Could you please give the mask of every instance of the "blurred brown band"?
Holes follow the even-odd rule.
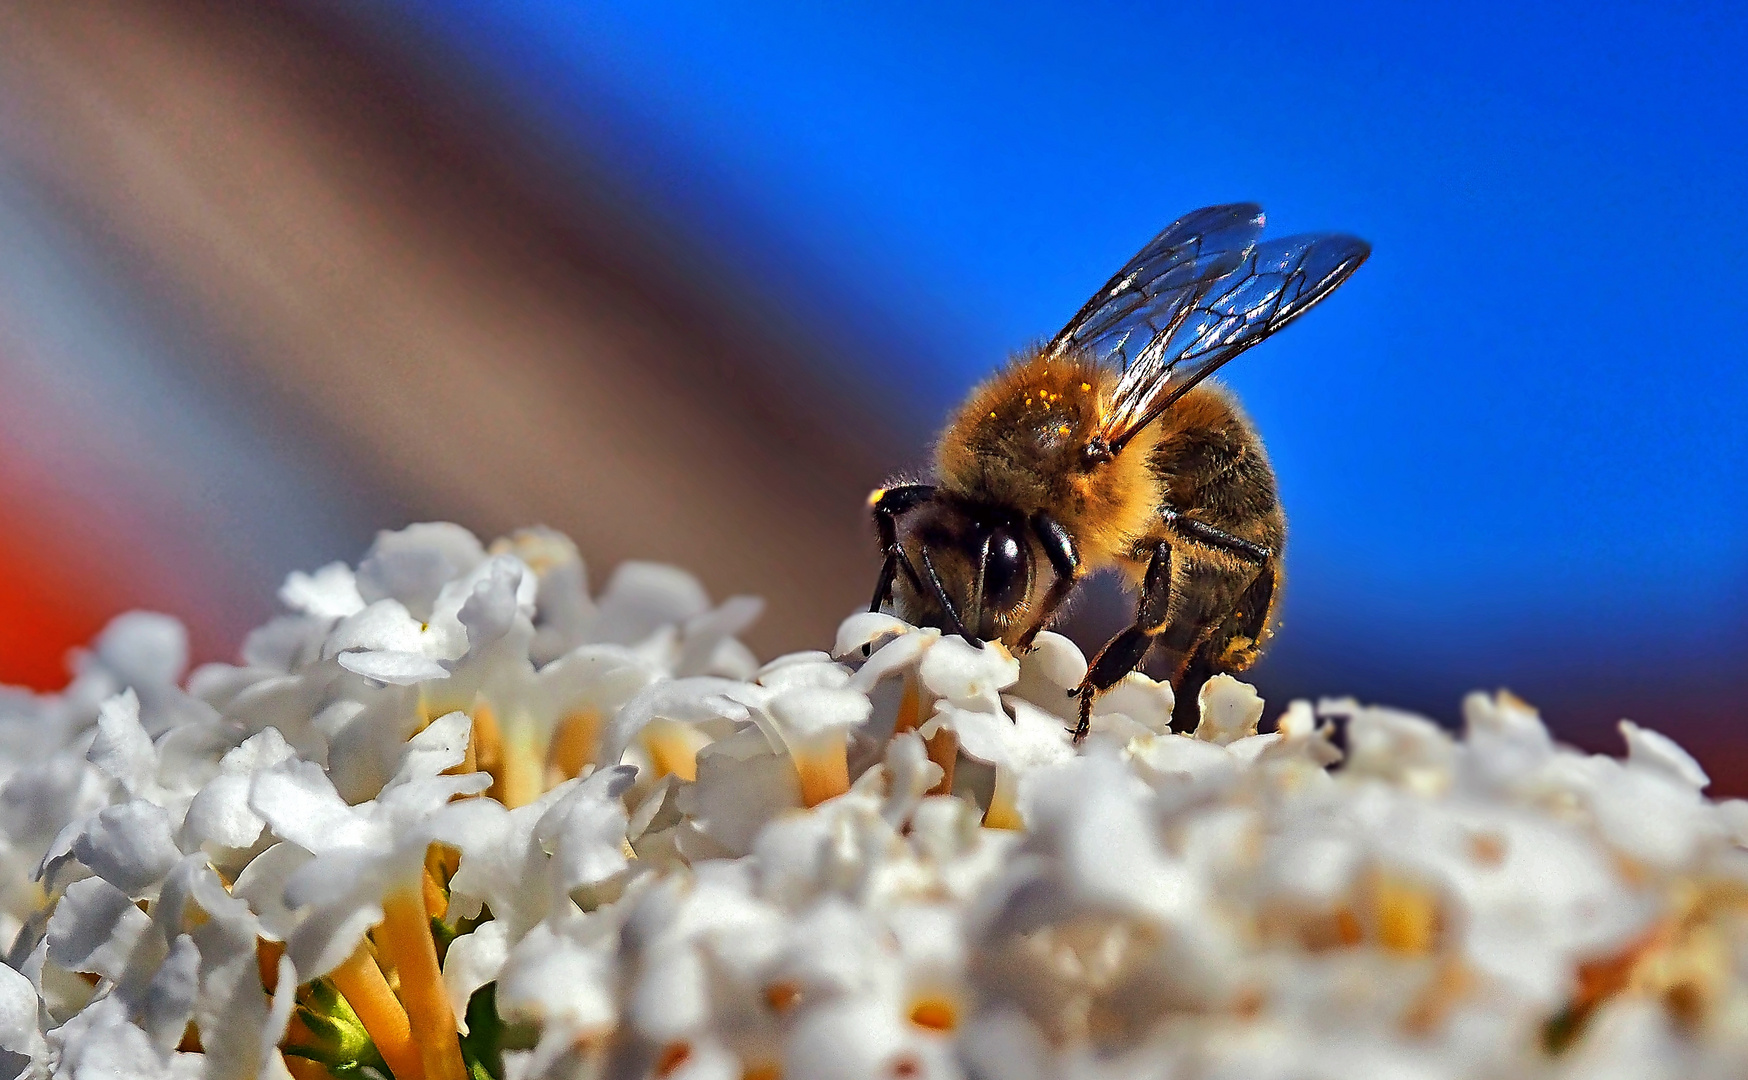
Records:
[[[312,444],[334,471],[336,490],[381,506],[383,528],[414,518],[454,518],[488,537],[524,523],[547,523],[575,536],[597,579],[624,558],[673,560],[699,574],[713,593],[760,592],[771,604],[752,640],[761,651],[817,645],[869,587],[875,566],[862,498],[906,450],[831,364],[827,346],[774,314],[755,288],[666,253],[686,250],[685,239],[611,192],[568,180],[495,126],[491,114],[361,31],[292,6],[165,0],[0,5],[0,152],[110,256],[162,316],[200,327],[219,347],[188,358],[190,379],[213,380]]]

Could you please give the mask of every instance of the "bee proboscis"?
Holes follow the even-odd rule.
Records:
[[[1268,637],[1281,575],[1285,525],[1274,475],[1260,439],[1230,392],[1206,380],[1217,368],[1303,314],[1348,278],[1371,252],[1365,241],[1337,233],[1262,240],[1262,208],[1244,203],[1203,208],[1176,220],[1141,250],[1045,345],[1024,351],[973,391],[938,439],[930,482],[894,483],[873,493],[870,502],[884,558],[871,609],[891,601],[913,622],[1024,651],[1057,614],[1084,576],[1116,568],[1137,591],[1136,619],[1098,652],[1080,686],[1076,742],[1086,737],[1094,697],[1117,683],[1156,648],[1165,655],[1177,695],[1176,726],[1193,726],[1197,690],[1212,674],[1249,668]]]

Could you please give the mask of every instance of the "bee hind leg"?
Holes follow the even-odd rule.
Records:
[[[1073,741],[1077,744],[1085,739],[1090,727],[1091,710],[1096,696],[1114,686],[1138,666],[1166,625],[1166,613],[1170,598],[1171,550],[1168,542],[1160,541],[1155,546],[1144,578],[1135,624],[1122,631],[1102,648],[1091,664],[1080,686],[1070,693],[1079,696],[1079,714]]]

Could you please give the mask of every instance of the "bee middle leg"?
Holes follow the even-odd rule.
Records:
[[[1154,643],[1158,635],[1167,628],[1171,593],[1172,551],[1169,542],[1161,540],[1155,544],[1144,578],[1135,623],[1121,632],[1103,647],[1090,665],[1081,685],[1073,693],[1079,697],[1078,719],[1074,732],[1074,742],[1078,744],[1085,739],[1090,727],[1091,710],[1096,696],[1112,687],[1137,667]]]

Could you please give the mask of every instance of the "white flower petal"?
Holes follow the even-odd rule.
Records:
[[[350,567],[342,562],[334,562],[320,568],[311,575],[293,570],[277,593],[280,601],[292,610],[322,619],[339,619],[355,614],[366,606],[360,594],[356,579]]]
[[[536,842],[553,856],[553,868],[560,891],[568,892],[579,887],[598,884],[622,872],[628,864],[624,848],[628,814],[621,797],[634,782],[636,771],[632,766],[619,765],[598,770],[576,785],[537,821],[532,835]]]
[[[252,781],[251,776],[225,773],[208,782],[192,800],[184,819],[182,834],[185,842],[193,847],[208,848],[216,852],[225,849],[246,849],[256,843],[266,822],[249,808],[249,798]]]
[[[776,690],[785,690],[803,686],[840,688],[849,684],[853,673],[843,665],[832,662],[829,656],[819,650],[782,655],[759,668],[753,681]]]
[[[1170,731],[1175,697],[1170,682],[1158,682],[1139,672],[1131,672],[1109,691],[1095,699],[1094,716],[1123,715],[1154,734],[1163,734]],[[1249,721],[1249,729],[1254,733],[1255,721]],[[1236,724],[1242,731],[1244,717]]]
[[[680,676],[708,673],[706,669],[720,648],[754,623],[762,613],[765,605],[761,598],[750,596],[735,596],[728,599],[719,607],[687,620],[683,628],[681,653],[675,665],[675,673]]]
[[[1628,768],[1640,768],[1658,772],[1670,779],[1699,791],[1710,785],[1710,780],[1704,770],[1690,754],[1668,737],[1627,720],[1619,722],[1619,729],[1628,747]]]
[[[467,579],[471,584],[457,613],[457,619],[464,629],[469,652],[478,653],[505,637],[515,625],[518,616],[531,616],[536,582],[517,558],[497,554]],[[525,602],[519,593],[526,594]]]
[[[253,858],[237,877],[231,894],[246,901],[259,920],[261,934],[269,940],[284,941],[299,920],[285,900],[286,887],[295,872],[315,857],[296,843],[283,842],[274,845]]]
[[[893,673],[916,665],[920,660],[941,638],[938,631],[924,630],[907,633],[888,641],[873,653],[857,672],[850,686],[868,693],[881,680]]]
[[[1005,647],[995,642],[984,643],[980,649],[956,637],[943,637],[934,643],[923,658],[919,671],[924,684],[935,694],[962,708],[980,708],[986,711],[999,711],[999,692],[1015,684],[1020,674],[1020,664]]]
[[[1210,678],[1203,684],[1198,696],[1200,719],[1195,732],[1196,738],[1224,745],[1255,734],[1265,706],[1254,687],[1222,672]]]
[[[188,643],[186,630],[179,620],[167,615],[133,610],[118,616],[107,625],[94,644],[94,655],[123,685],[146,691],[156,688],[174,688],[188,663]]]
[[[137,947],[152,945],[151,919],[134,904],[128,895],[99,878],[89,878],[69,884],[47,925],[48,960],[70,971],[87,972],[113,979],[120,979]]]
[[[158,754],[140,721],[139,700],[134,690],[129,689],[103,702],[99,710],[96,735],[87,756],[89,761],[131,795],[154,789],[158,765]]]
[[[136,897],[146,895],[183,856],[175,842],[171,817],[161,806],[138,799],[103,809],[73,844],[73,854],[83,864],[118,888]]]
[[[367,604],[390,598],[403,605],[416,620],[429,620],[438,595],[445,584],[470,572],[487,558],[477,538],[459,526],[448,523],[418,523],[396,532],[381,531],[357,570],[357,588]]]
[[[310,762],[294,759],[257,774],[253,780],[249,799],[250,807],[265,820],[277,835],[318,854],[331,848],[363,845],[377,840],[377,831],[360,815],[341,799],[321,768]]]
[[[468,1004],[475,991],[498,978],[509,953],[507,923],[494,919],[482,924],[471,932],[456,938],[449,945],[441,971],[445,991],[460,1030],[466,1032],[465,1018]]]
[[[803,685],[779,692],[770,700],[766,708],[786,743],[813,739],[832,731],[847,730],[866,722],[873,708],[866,695],[855,690]]]
[[[435,777],[464,762],[472,727],[472,720],[465,712],[455,711],[435,719],[408,741],[397,772],[388,786],[394,786]]]
[[[164,961],[153,976],[140,1004],[139,1023],[160,1051],[167,1053],[174,1050],[181,1041],[194,1008],[198,988],[199,952],[192,937],[185,934],[176,939]]]
[[[870,1080],[899,1076],[956,1078],[958,1074],[945,1048],[925,1041],[902,1017],[894,1003],[872,998],[851,998],[807,1013],[784,1046],[783,1075],[819,1080]]]
[[[689,573],[668,565],[632,560],[617,566],[598,602],[596,618],[591,628],[591,640],[630,645],[643,641],[662,627],[681,624],[707,611],[710,607],[708,597],[700,583]]]
[[[879,612],[861,612],[846,618],[840,625],[832,652],[833,656],[844,658],[850,657],[864,647],[889,636],[902,635],[911,632],[909,624],[891,615]]]
[[[605,764],[617,764],[636,735],[653,720],[659,718],[684,723],[696,723],[719,719],[742,721],[751,718],[751,707],[762,706],[772,696],[769,690],[736,680],[701,676],[653,683],[629,700],[612,719],[603,738],[599,762]]]
[[[39,998],[35,988],[24,974],[0,964],[0,1050],[29,1060],[32,1066],[40,1068],[47,1062],[47,1045],[40,1030],[38,1018]]]
[[[497,999],[500,1013],[509,1019],[524,1018],[542,1021],[550,1027],[574,1036],[609,1030],[617,1023],[615,940],[610,934],[591,939],[584,928],[573,919],[557,926],[548,922],[536,927],[512,950],[500,973]]]
[[[350,957],[371,927],[382,921],[384,914],[380,904],[366,902],[353,906],[338,904],[312,910],[299,923],[287,940],[286,956],[291,962],[301,980],[307,981],[327,974]]]
[[[55,1076],[76,1080],[193,1080],[202,1075],[203,1055],[193,1054],[166,1054],[155,1047],[144,1030],[129,1021],[125,1006],[118,998],[99,999],[50,1035],[50,1042],[60,1050]]]
[[[385,650],[381,651],[350,651],[340,653],[337,658],[339,665],[354,673],[389,685],[408,686],[449,677],[450,671],[436,660],[419,653]]]

